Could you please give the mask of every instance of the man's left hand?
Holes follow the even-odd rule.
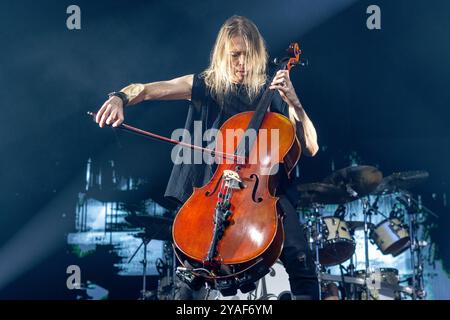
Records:
[[[279,93],[283,100],[290,106],[295,106],[300,104],[297,95],[290,79],[288,70],[279,70],[276,74],[269,88],[278,90]]]

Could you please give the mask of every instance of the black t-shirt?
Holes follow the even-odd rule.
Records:
[[[251,101],[243,85],[234,85],[230,93],[226,96],[222,105],[215,100],[201,75],[195,74],[193,80],[191,103],[186,121],[185,128],[193,137],[194,125],[194,121],[201,121],[202,129],[205,130],[213,128],[218,129],[227,119],[236,114],[247,111],[254,111],[265,89],[265,85],[261,90],[257,97]],[[180,203],[184,203],[193,191],[193,187],[200,187],[206,184],[212,176],[216,166],[204,164],[174,164],[172,171],[166,190],[165,196]],[[272,100],[270,107],[270,111],[279,113],[288,117],[288,106],[282,99],[277,91]],[[278,195],[287,193],[291,202],[295,203],[298,198],[294,188],[290,188],[290,182],[283,178],[278,189]],[[206,142],[203,142],[203,147],[206,147]],[[194,141],[187,141],[186,142],[191,143]]]

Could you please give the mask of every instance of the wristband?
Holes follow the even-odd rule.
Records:
[[[124,107],[128,104],[129,100],[127,94],[123,93],[125,92],[112,92],[108,94],[108,97],[111,98],[112,96],[116,96],[120,98],[121,99],[123,103],[123,107]]]

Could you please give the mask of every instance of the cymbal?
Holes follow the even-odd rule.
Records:
[[[407,190],[412,188],[418,185],[423,182],[429,177],[429,173],[426,171],[406,171],[404,172],[397,172],[390,175],[382,179],[381,183],[377,187],[373,192],[373,194],[393,193],[402,190]]]
[[[360,197],[365,196],[369,194],[374,191],[381,182],[383,177],[382,173],[376,168],[372,166],[363,165],[365,166],[354,166],[348,167],[338,170],[334,172],[329,176],[324,179],[324,182],[330,184],[337,186],[346,190],[351,193],[355,197]]]
[[[139,236],[144,235],[150,239],[163,240],[172,240],[172,236],[171,231],[173,220],[168,218],[152,216],[131,214],[125,217],[126,221],[135,227],[144,228],[144,232]]]
[[[323,204],[342,204],[353,200],[351,196],[344,190],[338,187],[331,184],[321,183],[308,183],[306,184],[302,184],[297,186],[298,191],[300,191],[300,201],[299,201],[301,205],[314,203]]]

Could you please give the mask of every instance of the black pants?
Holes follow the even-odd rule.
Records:
[[[289,200],[284,196],[280,196],[279,205],[284,214],[283,224],[285,233],[285,240],[283,249],[280,258],[289,276],[289,280],[292,294],[296,299],[301,299],[318,300],[319,297],[318,282],[312,253],[308,246],[304,229],[301,225],[295,209]]]

